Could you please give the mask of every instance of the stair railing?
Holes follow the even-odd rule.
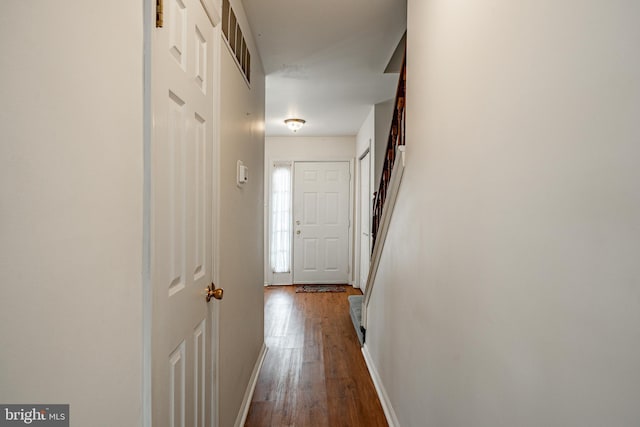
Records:
[[[397,148],[405,145],[405,110],[406,88],[406,53],[403,61],[397,88],[394,110],[386,151],[380,182],[378,189],[374,194],[372,225],[372,254],[377,239],[382,217],[383,210],[386,199],[394,165],[396,156]]]
[[[366,342],[367,310],[372,293],[385,239],[387,234],[393,210],[404,171],[405,156],[406,84],[406,51],[405,51],[397,89],[394,110],[379,187],[374,197],[372,225],[372,250],[370,266],[362,308],[361,331]]]

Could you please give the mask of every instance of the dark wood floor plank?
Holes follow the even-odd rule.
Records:
[[[347,296],[360,292],[348,286],[346,293],[296,293],[293,286],[265,288],[265,341],[269,349],[258,379],[245,427],[283,427],[287,426],[306,427],[333,427],[337,426],[354,427],[387,427],[386,420],[362,355],[358,341],[349,316]]]

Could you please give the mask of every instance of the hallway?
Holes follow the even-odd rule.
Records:
[[[270,426],[346,426],[387,426],[384,414],[363,358],[358,341],[349,316],[347,296],[361,293],[347,285],[347,293],[295,293],[295,286],[276,286],[265,288],[265,340],[268,350],[257,384],[245,427]]]

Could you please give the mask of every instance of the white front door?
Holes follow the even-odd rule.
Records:
[[[372,202],[370,186],[370,154],[368,150],[365,155],[359,159],[359,190],[360,195],[359,200],[359,222],[360,236],[359,241],[360,247],[359,286],[364,294],[369,272],[371,251],[370,244],[371,212],[371,208]]]
[[[349,191],[350,175],[348,162],[295,162],[293,211],[294,225],[294,270],[293,282],[299,284],[348,283],[349,251]]]
[[[215,325],[210,305],[206,301],[203,290],[212,282],[212,219],[213,141],[214,129],[213,110],[214,100],[213,61],[214,29],[199,0],[164,0],[164,27],[154,29],[152,41],[152,100],[153,130],[151,148],[151,275],[152,297],[151,341],[152,377],[152,421],[154,427],[209,426],[216,415],[212,413],[213,352]]]

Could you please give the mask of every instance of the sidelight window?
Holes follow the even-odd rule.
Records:
[[[291,269],[292,210],[292,167],[290,162],[276,162],[273,166],[271,184],[271,217],[270,258],[271,268],[274,273],[289,273]]]

